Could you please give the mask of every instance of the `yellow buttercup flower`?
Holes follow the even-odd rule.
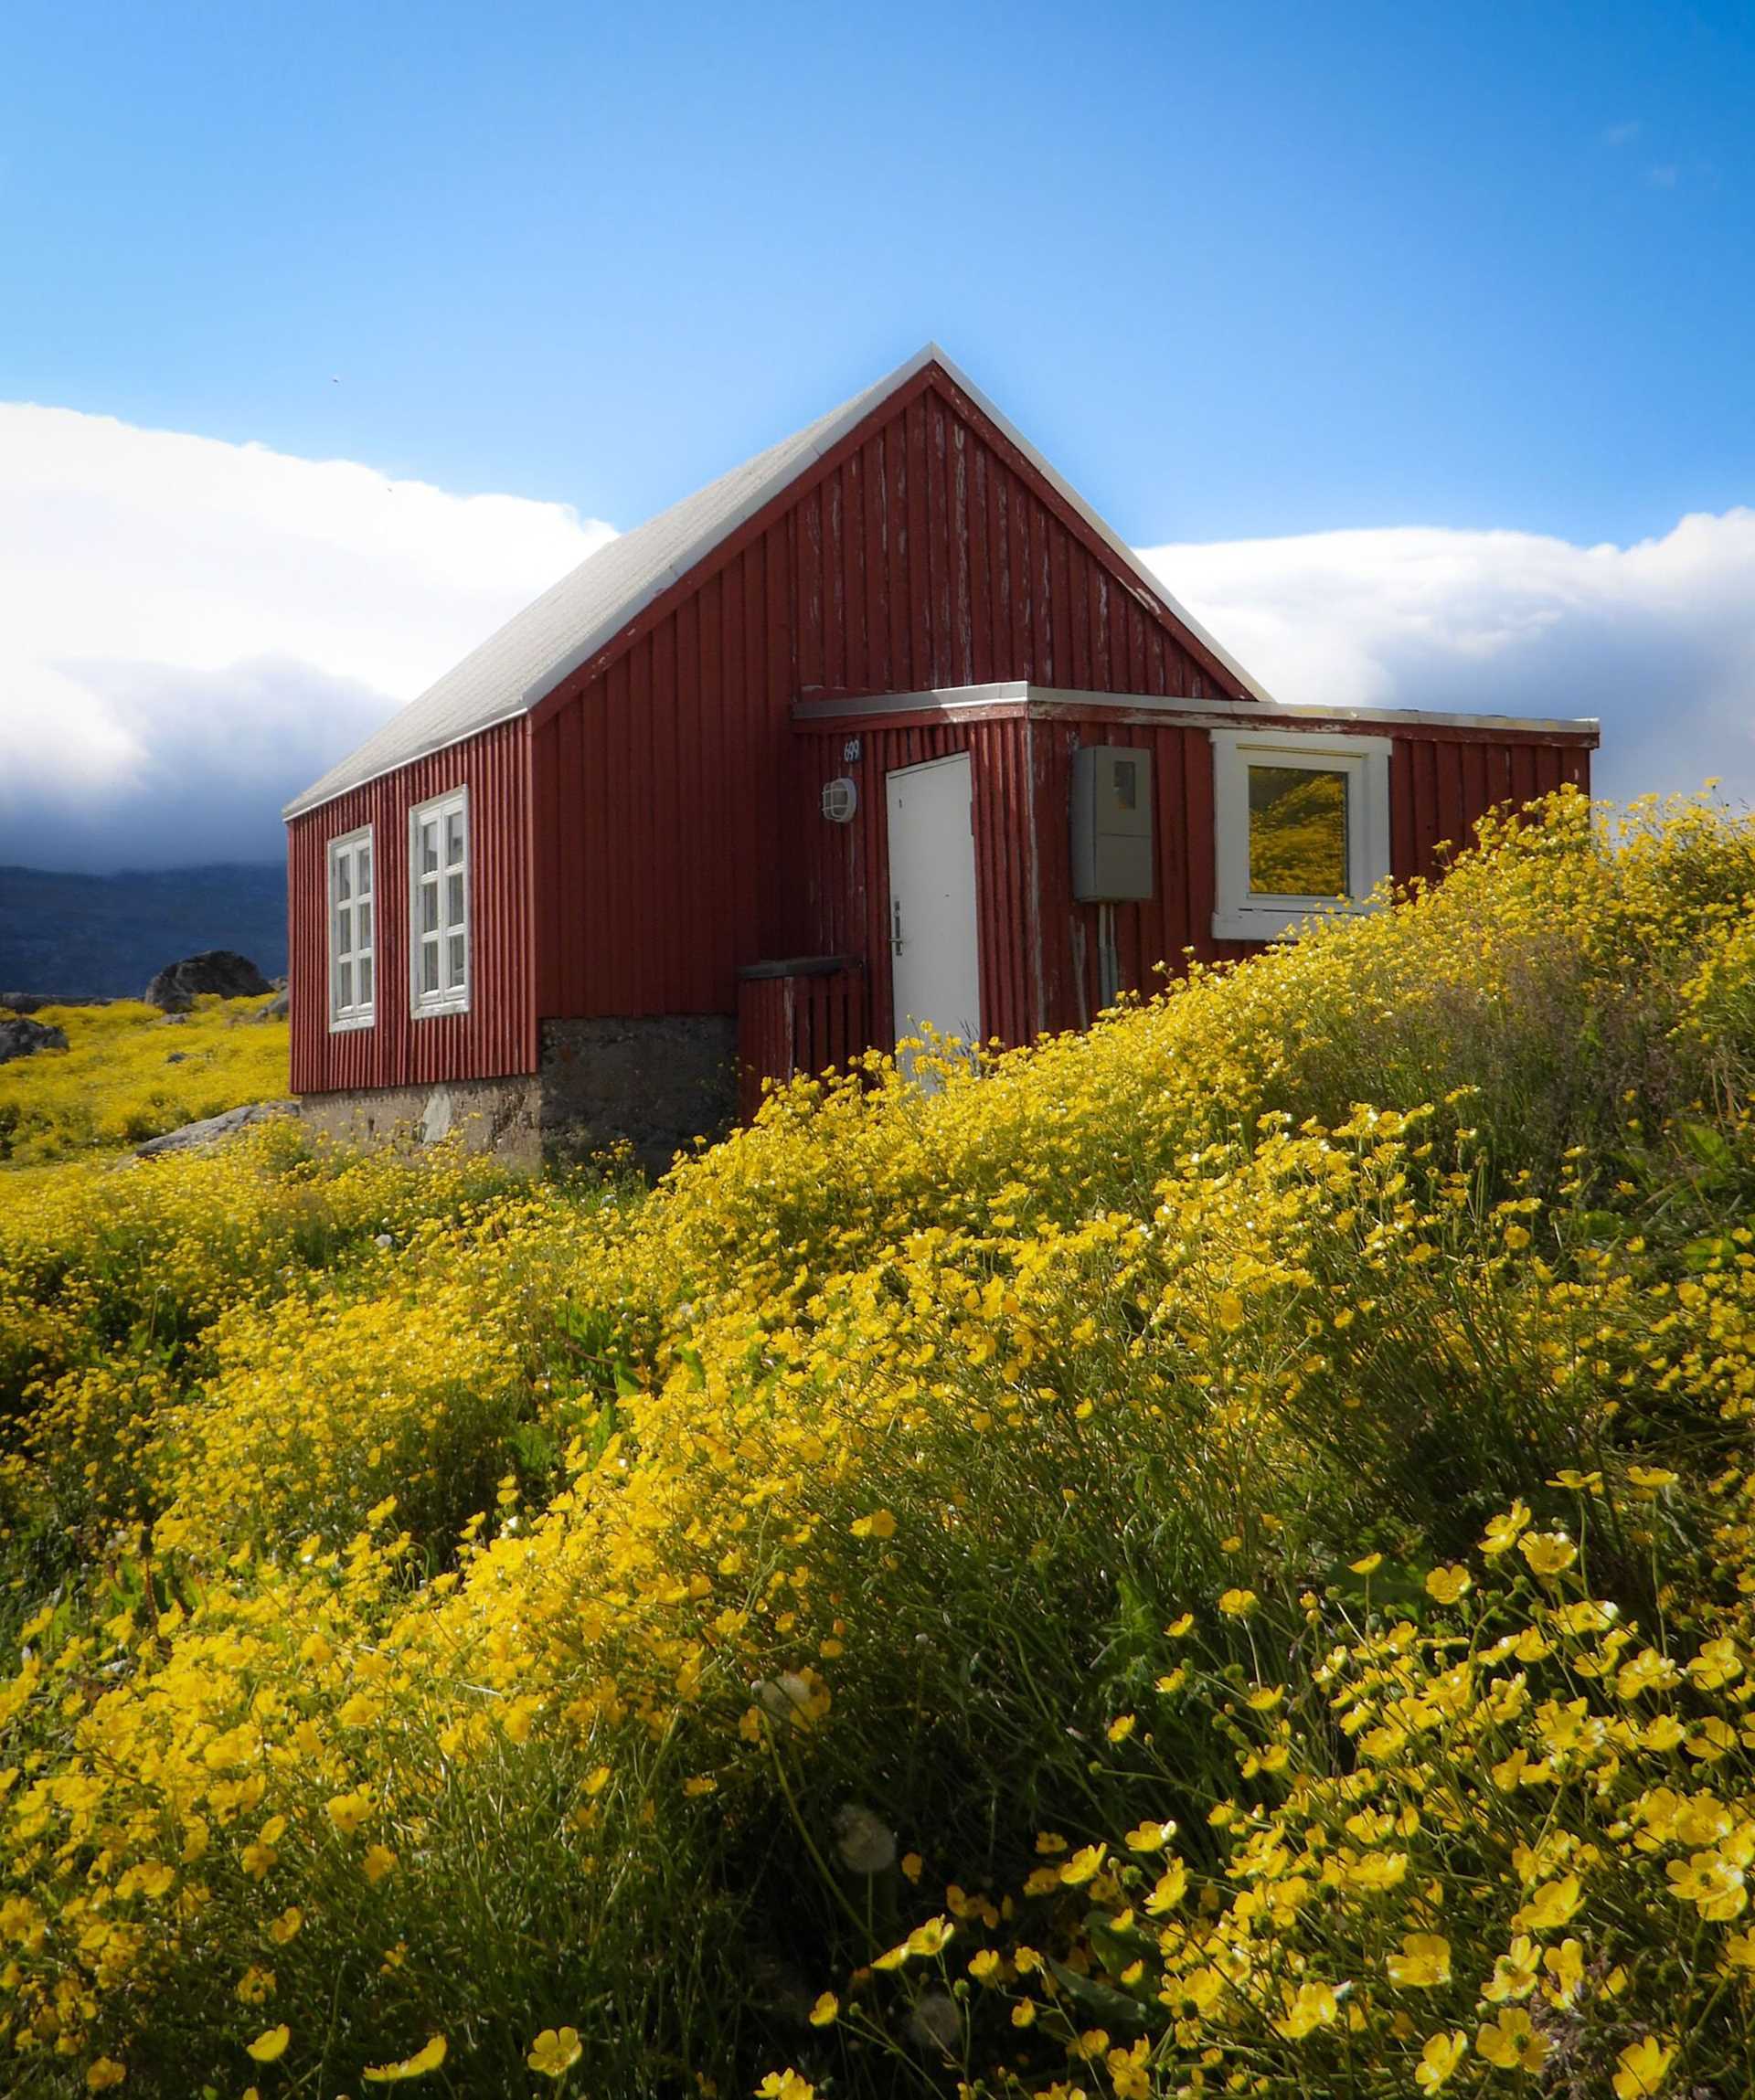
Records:
[[[127,2076],[126,2066],[115,2060],[103,2055],[93,2061],[87,2070],[85,2080],[88,2090],[94,2093],[110,2090],[122,2084]]]
[[[447,2042],[444,2034],[434,2034],[420,2050],[404,2060],[386,2065],[367,2068],[361,2074],[365,2081],[377,2084],[403,2082],[421,2077],[441,2066],[447,2056]]]
[[[1072,1854],[1059,1871],[1059,1880],[1063,1885],[1075,1886],[1090,1881],[1101,1869],[1107,1855],[1107,1847],[1101,1843],[1082,1848]]]
[[[582,2055],[582,2045],[577,2030],[569,2025],[558,2029],[544,2029],[536,2038],[526,2058],[528,2067],[541,2075],[559,2080]]]
[[[1256,1592],[1249,1588],[1234,1587],[1226,1590],[1218,1600],[1218,1609],[1226,1616],[1239,1617],[1246,1617],[1254,1610],[1259,1601]]]
[[[252,2042],[247,2045],[247,2053],[255,2062],[264,2063],[276,2062],[285,2053],[291,2039],[290,2026],[280,2024],[264,2031]]]
[[[1442,1605],[1455,1604],[1473,1586],[1468,1569],[1459,1564],[1449,1566],[1432,1569],[1427,1575],[1424,1586],[1428,1595]]]
[[[1386,1957],[1386,1967],[1391,1981],[1402,1988],[1437,1988],[1450,1979],[1452,1957],[1448,1940],[1440,1935],[1418,1933],[1404,1936],[1399,1952]]]
[[[809,2015],[810,2025],[823,2027],[833,2024],[839,2013],[839,2000],[834,1992],[824,1991],[816,1999]]]
[[[1531,1521],[1531,1510],[1519,1499],[1515,1501],[1510,1511],[1489,1519],[1480,1543],[1481,1551],[1489,1556],[1501,1554],[1516,1543]]]
[[[1420,2060],[1414,2071],[1415,2084],[1424,2092],[1433,2092],[1442,2086],[1453,2073],[1469,2046],[1466,2034],[1460,2030],[1432,2034],[1424,2044]]]
[[[1519,1550],[1534,1573],[1544,1577],[1555,1575],[1570,1567],[1577,1559],[1577,1548],[1569,1539],[1560,1533],[1530,1533],[1518,1539]]]
[[[897,1527],[896,1517],[887,1509],[880,1509],[853,1520],[848,1529],[856,1538],[872,1538],[887,1540],[894,1536]]]
[[[814,2086],[791,2067],[782,2072],[767,2073],[756,2089],[759,2100],[814,2100]]]
[[[359,1789],[332,1798],[327,1804],[327,1813],[335,1829],[344,1836],[352,1835],[373,1813],[374,1805],[371,1797]]]
[[[1665,2045],[1649,2035],[1625,2046],[1620,2052],[1612,2083],[1617,2100],[1646,2100],[1660,2090],[1676,2050],[1674,2044]]]
[[[1508,2007],[1499,2014],[1495,2021],[1479,2028],[1474,2045],[1483,2058],[1498,2069],[1525,2071],[1532,2075],[1540,2072],[1552,2047],[1548,2038],[1537,2032],[1529,2014],[1518,2007]]]
[[[1320,2028],[1333,2023],[1339,2014],[1339,2000],[1334,1989],[1323,1981],[1304,1980],[1287,1996],[1283,2014],[1272,2023],[1276,2031],[1288,2039],[1300,2040]]]
[[[1541,1885],[1514,1914],[1512,1922],[1516,1931],[1533,1934],[1558,1929],[1575,1914],[1581,1901],[1580,1884],[1577,1874],[1569,1874],[1559,1879]]]

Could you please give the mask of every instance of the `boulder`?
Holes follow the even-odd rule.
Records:
[[[65,1050],[69,1047],[67,1035],[60,1028],[25,1018],[0,1017],[0,1065],[48,1049]]]
[[[207,950],[182,960],[161,970],[151,981],[144,995],[146,1002],[169,1012],[186,1011],[199,994],[215,994],[226,998],[258,996],[273,989],[251,960],[230,950]]]
[[[0,991],[0,1010],[8,1010],[20,1015],[30,1015],[43,1008],[52,1006],[103,1006],[114,1002],[107,998],[59,993],[50,994]]]
[[[184,1126],[138,1145],[135,1156],[144,1159],[191,1150],[222,1140],[260,1121],[274,1117],[296,1112],[296,1104],[288,1099],[251,1103]]]
[[[286,1020],[289,1013],[289,998],[287,991],[283,985],[276,992],[276,996],[255,1014],[254,1020],[261,1023]]]

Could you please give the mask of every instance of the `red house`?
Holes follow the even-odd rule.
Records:
[[[293,1087],[318,1121],[360,1132],[411,1121],[430,1135],[468,1118],[479,1138],[529,1158],[628,1140],[653,1163],[757,1097],[760,1083],[899,1039],[915,1022],[1011,1044],[1083,1023],[1164,961],[1241,954],[1336,898],[1365,896],[1383,875],[1420,875],[1491,806],[1588,779],[1596,723],[1281,706],[1165,591],[1117,536],[940,350],[930,346],[859,397],[597,552],[288,806]]]

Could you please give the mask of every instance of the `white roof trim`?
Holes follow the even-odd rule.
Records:
[[[1031,714],[1122,712],[1197,726],[1216,722],[1249,726],[1356,724],[1361,731],[1400,727],[1456,728],[1505,734],[1509,737],[1554,735],[1574,739],[1598,737],[1601,727],[1598,717],[1548,718],[1265,702],[1256,703],[1055,688],[1016,680],[899,694],[799,701],[792,708],[793,721],[801,727],[909,713],[933,713],[1024,705]]]
[[[928,366],[936,365],[1120,561],[1143,601],[1176,620],[1260,702],[1271,701],[1266,690],[1176,601],[1124,542],[936,344],[930,343],[896,369],[835,410],[600,549],[503,627],[282,810],[289,819],[531,710],[560,684],[606,647],[661,595],[697,566]],[[588,574],[619,547],[637,564],[627,587],[593,606],[589,586],[613,577],[616,562]],[[585,626],[560,643],[548,630],[548,613],[564,628],[572,601],[583,597]],[[656,558],[642,569],[637,562],[641,536],[654,538]],[[680,543],[665,544],[666,523],[684,526]]]

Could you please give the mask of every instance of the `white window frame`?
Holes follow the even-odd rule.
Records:
[[[469,1012],[473,960],[471,930],[472,885],[468,790],[463,787],[413,807],[409,815],[409,978],[411,1017],[416,1020],[463,1013]],[[420,833],[424,822],[437,822],[442,842],[447,818],[456,812],[463,819],[463,914],[461,922],[453,921],[448,914],[449,867],[442,859],[436,875],[423,875],[420,866]],[[421,891],[428,881],[435,884],[438,898],[437,944],[440,960],[439,988],[423,992],[421,986],[422,948],[436,936],[423,933],[421,926]],[[463,940],[463,969],[461,983],[449,981],[450,938],[460,931]]]
[[[1233,731],[1211,731],[1215,768],[1216,901],[1212,925],[1215,939],[1271,940],[1292,933],[1313,914],[1338,910],[1358,912],[1369,909],[1371,893],[1390,872],[1389,770],[1392,738],[1368,736],[1320,736],[1294,730]],[[1342,898],[1257,893],[1250,888],[1248,770],[1251,762],[1346,774],[1348,888]]]
[[[378,978],[377,935],[379,920],[377,886],[378,861],[371,824],[328,841],[326,855],[325,909],[329,1028],[332,1034],[374,1026]],[[339,950],[338,921],[342,905],[338,895],[340,872],[345,864],[351,868],[348,900],[350,945],[346,960],[351,967],[353,995],[345,1004],[339,998],[339,969],[344,959]],[[357,996],[359,965],[364,961],[371,966],[372,995],[363,1000]],[[363,948],[357,939],[358,911],[362,903],[369,912],[369,931]],[[369,862],[370,878],[362,893],[358,879],[362,850]]]

